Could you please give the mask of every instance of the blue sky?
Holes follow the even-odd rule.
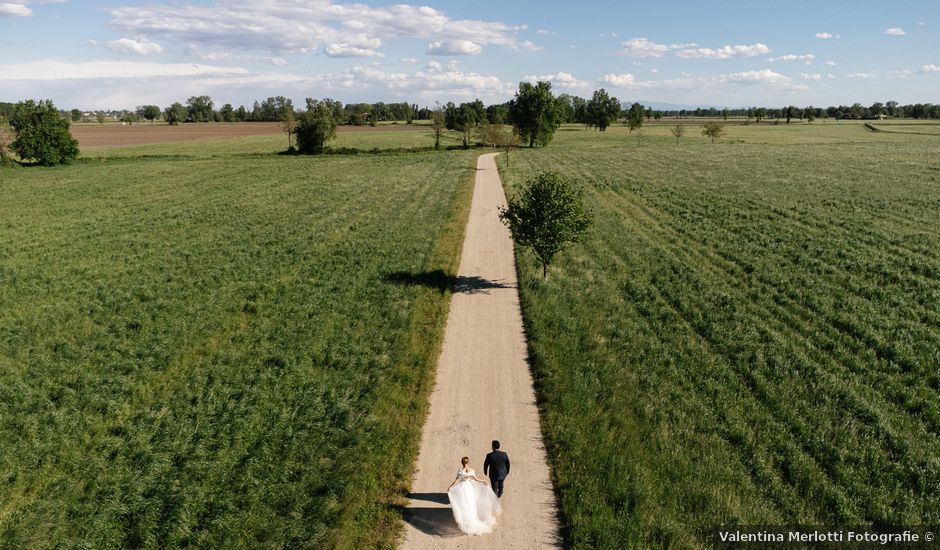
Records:
[[[624,101],[726,106],[826,105],[893,101],[940,103],[940,1],[912,0],[889,5],[872,1],[741,1],[581,2],[431,1],[413,4],[373,1],[168,0],[129,1],[0,0],[0,101],[51,97],[61,108],[129,108],[149,102],[163,106],[193,95],[209,94],[218,103],[246,104],[273,95],[285,95],[302,104],[304,97],[330,97],[344,101],[411,101],[426,105],[479,98],[489,103],[510,99],[520,80],[549,79],[556,91],[586,96],[601,86]]]

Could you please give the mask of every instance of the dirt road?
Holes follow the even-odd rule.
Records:
[[[425,427],[406,520],[405,549],[472,548],[496,548],[517,549],[559,546],[555,503],[541,435],[520,311],[512,243],[508,230],[499,222],[497,207],[506,203],[495,161],[495,154],[478,158],[476,181],[457,283],[452,300],[427,421]],[[445,490],[454,478],[462,456],[468,456],[479,477],[483,478],[483,461],[493,439],[498,439],[511,458],[511,472],[506,481],[502,503],[504,511],[494,533],[475,538],[464,535],[456,528]]]

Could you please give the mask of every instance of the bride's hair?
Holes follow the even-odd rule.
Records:
[[[461,460],[461,462],[462,466],[466,466],[469,462],[469,458],[467,457],[463,457]]]

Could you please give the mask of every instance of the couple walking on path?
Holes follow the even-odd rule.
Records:
[[[495,440],[492,443],[492,452],[487,455],[484,461],[484,474],[489,477],[490,483],[476,477],[476,473],[469,465],[469,457],[461,458],[461,467],[458,471],[456,477],[446,491],[451,505],[454,518],[460,530],[468,535],[480,535],[492,532],[502,509],[499,499],[503,495],[504,482],[510,471],[510,461],[507,453],[500,451],[500,442]]]

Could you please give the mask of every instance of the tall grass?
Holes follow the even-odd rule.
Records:
[[[676,142],[655,128],[640,138],[622,132],[561,131],[548,148],[518,151],[504,175],[509,192],[538,170],[553,169],[584,184],[597,221],[586,242],[560,255],[545,281],[532,253],[517,250],[522,300],[553,473],[568,543],[575,548],[709,547],[714,527],[753,524],[924,524],[940,522],[940,314],[940,221],[937,217],[940,145],[934,137],[868,133],[860,125],[731,128],[728,141],[712,145],[700,137]]]
[[[243,155],[237,140],[209,156],[187,155],[175,144],[136,149],[138,158],[101,156],[68,167],[10,170],[0,189],[0,546],[99,548],[212,546],[220,548],[392,546],[400,525],[397,512],[416,453],[423,410],[449,300],[438,289],[396,284],[387,273],[455,271],[475,159],[464,152],[319,158]]]

